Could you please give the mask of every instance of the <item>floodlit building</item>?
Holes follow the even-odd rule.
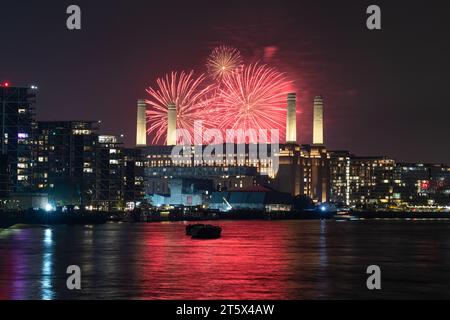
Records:
[[[323,137],[324,131],[324,124],[323,126],[324,118],[323,113],[324,111],[323,100],[321,96],[317,96],[314,98],[313,113],[313,145],[323,145],[324,143],[324,135]]]
[[[199,178],[212,180],[216,191],[237,190],[258,186],[269,187],[277,191],[290,194],[291,196],[306,195],[312,198],[316,202],[325,202],[330,200],[330,177],[329,170],[330,158],[326,149],[323,145],[323,136],[320,145],[297,145],[296,97],[295,93],[289,93],[287,97],[286,134],[286,144],[237,144],[231,143],[208,147],[213,149],[212,157],[206,158],[202,157],[207,146],[183,146],[180,153],[171,154],[176,141],[172,135],[176,122],[176,105],[170,105],[168,109],[168,146],[149,146],[145,148],[146,160],[146,189],[148,194],[171,194],[169,183],[170,179],[189,178]]]
[[[176,105],[172,103],[168,105],[168,113],[167,138],[167,145],[170,146],[176,145],[177,141],[176,131],[177,127],[176,128],[177,122],[177,112]]]
[[[139,147],[145,146],[147,145],[147,141],[146,114],[146,105],[145,100],[141,99],[140,98],[137,102],[137,114],[136,135],[136,146]]]
[[[213,192],[213,193],[209,202],[209,208],[225,212],[232,209],[237,210],[254,210],[268,212],[280,212],[285,211],[287,212],[291,210],[293,205],[293,198],[290,194],[277,192],[269,190],[265,191],[258,190],[250,191],[243,190],[241,191],[233,191]]]
[[[288,143],[292,143],[296,144],[297,142],[297,128],[296,107],[296,94],[294,93],[289,93],[287,97],[287,107],[286,128],[286,142]]]
[[[150,197],[153,205],[158,206],[166,205],[179,206],[200,206],[208,203],[211,193],[214,189],[212,180],[208,179],[190,178],[177,178],[175,179],[171,179],[167,181],[170,192],[166,194],[160,193],[153,193]]]
[[[169,182],[171,179],[186,178],[199,178],[212,180],[216,191],[237,190],[257,186],[269,187],[280,192],[288,193],[293,196],[300,195],[307,195],[318,202],[325,202],[329,200],[329,156],[325,149],[308,146],[300,146],[293,144],[284,144],[273,150],[271,146],[265,146],[269,156],[258,159],[253,157],[255,153],[251,151],[252,147],[258,148],[258,145],[235,145],[231,147],[232,152],[217,153],[215,159],[203,159],[198,155],[203,153],[206,146],[185,146],[186,154],[171,156],[172,146],[150,146],[145,148],[146,156],[146,189],[148,194],[170,194]],[[279,162],[278,169],[273,162],[274,156]],[[225,144],[221,150],[227,150]]]
[[[329,201],[329,155],[324,147],[319,147],[307,145],[281,145],[278,155],[279,159],[279,168],[277,173],[273,178],[270,185],[277,191],[291,194],[292,196],[305,195],[317,202],[325,202]]]

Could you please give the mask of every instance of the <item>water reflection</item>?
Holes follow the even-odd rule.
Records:
[[[223,237],[216,240],[193,240],[185,234],[185,223],[123,224],[106,224],[89,229],[83,226],[21,229],[0,234],[0,298],[7,299],[273,299],[311,299],[326,298],[341,299],[364,298],[450,298],[450,270],[442,267],[450,264],[450,223],[442,221],[433,222],[407,221],[369,221],[347,222],[323,221],[221,221],[216,223],[223,227]],[[383,289],[381,293],[374,293],[365,287],[366,267],[371,264],[380,264],[383,274]],[[82,268],[82,292],[67,290],[65,269],[72,263]]]
[[[316,242],[309,244],[308,235],[302,241],[298,230],[289,226],[290,222],[277,222],[261,221],[256,223],[248,221],[221,222],[223,229],[223,238],[211,241],[193,240],[189,237],[184,236],[184,225],[179,223],[164,225],[151,225],[149,232],[145,232],[145,246],[140,246],[144,261],[139,271],[143,276],[142,296],[148,299],[160,298],[167,299],[228,299],[232,293],[235,299],[288,299],[293,296],[301,296],[311,289],[310,281],[297,281],[294,276],[298,273],[303,274],[307,277],[320,272],[321,265],[326,262],[326,245],[321,249]],[[310,230],[304,229],[305,233],[319,233],[317,227]],[[314,246],[314,250],[310,250],[310,246]],[[323,233],[323,239],[327,238]]]
[[[0,256],[2,260],[1,269],[2,278],[6,276],[9,281],[5,281],[4,279],[0,279],[0,299],[15,299],[17,300],[26,299],[26,295],[29,282],[23,274],[23,272],[29,264],[28,258],[23,247],[19,246],[2,246],[0,249]],[[0,239],[5,241],[11,239],[15,242],[19,242],[24,241],[29,234],[28,230],[9,229],[5,230],[0,230]]]
[[[53,234],[52,229],[49,228],[44,230],[43,247],[42,259],[41,278],[40,282],[41,284],[41,299],[46,300],[53,300],[55,293],[52,288],[53,268],[53,240],[52,238]]]

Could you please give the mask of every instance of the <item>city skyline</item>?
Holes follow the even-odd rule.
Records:
[[[444,58],[449,46],[425,23],[407,26],[411,31],[399,37],[395,34],[404,30],[404,19],[412,19],[420,14],[426,22],[432,12],[439,16],[439,7],[423,8],[409,3],[409,15],[394,15],[399,9],[380,2],[383,12],[383,31],[370,33],[365,27],[365,6],[361,4],[341,8],[329,3],[309,4],[285,2],[279,5],[260,4],[258,14],[248,15],[251,5],[233,3],[219,11],[215,5],[201,2],[190,5],[179,4],[179,11],[170,11],[167,7],[159,6],[154,14],[156,19],[142,20],[148,7],[143,3],[136,3],[134,7],[112,4],[101,9],[83,1],[79,3],[83,11],[83,28],[77,33],[71,33],[63,28],[57,28],[59,5],[46,9],[20,4],[11,4],[11,16],[19,12],[27,21],[40,27],[30,30],[28,24],[18,25],[8,17],[0,23],[4,30],[13,30],[5,35],[5,57],[0,63],[2,80],[7,80],[14,84],[39,85],[37,120],[101,119],[103,131],[119,135],[125,133],[125,142],[129,147],[135,144],[135,100],[146,96],[145,88],[154,84],[155,79],[174,69],[186,70],[203,68],[198,61],[203,61],[215,46],[223,43],[239,47],[244,54],[252,59],[274,62],[283,72],[292,71],[296,83],[299,108],[298,135],[299,143],[312,143],[313,97],[322,94],[327,107],[325,115],[325,141],[330,150],[345,149],[359,155],[386,155],[403,162],[448,163],[450,155],[446,148],[442,148],[449,134],[446,120],[448,95],[439,79],[449,65]],[[29,34],[32,43],[38,40],[44,44],[32,52],[22,52],[14,38]],[[197,31],[192,39],[183,39],[182,23],[187,23]],[[430,42],[431,46],[412,47],[416,40],[409,36],[414,32],[421,39]],[[134,23],[121,23],[116,19],[119,9],[128,13],[124,19],[132,19]],[[163,18],[167,14],[173,17],[168,25]],[[240,28],[245,30],[239,37],[233,36]],[[211,26],[211,32],[200,30],[205,26]],[[437,24],[443,21],[435,18],[434,30]],[[345,49],[340,48],[339,42],[346,43]],[[243,23],[243,16],[248,17],[248,23]],[[267,18],[270,28],[262,22]],[[75,62],[77,55],[83,62]],[[298,28],[290,28],[297,22]],[[410,78],[416,73],[422,76]]]
[[[228,0],[154,0],[110,1],[104,0],[67,2],[14,0],[1,5],[0,108],[0,300],[139,300],[147,310],[179,317],[210,318],[247,315],[263,315],[286,318],[285,314],[300,314],[311,300],[333,300],[450,299],[450,254],[450,107],[450,93],[446,80],[450,71],[447,7],[442,3],[413,0],[341,0],[280,0],[276,1]]]
[[[359,154],[348,148],[343,148],[337,149],[329,148],[326,140],[326,116],[323,115],[325,107],[322,96],[315,96],[312,102],[312,108],[313,112],[312,119],[307,120],[311,122],[310,135],[311,141],[291,141],[285,143],[292,143],[309,146],[308,145],[314,146],[327,145],[328,151],[340,153],[344,151],[353,156],[364,158],[369,158],[384,157],[395,160],[398,164],[406,164],[411,163],[427,165],[449,165],[450,161],[442,162],[433,162],[421,161],[421,159],[417,159],[410,161],[403,161],[395,158],[388,154]],[[36,119],[36,123],[47,122],[59,123],[62,122],[95,122],[97,126],[100,135],[114,135],[116,139],[127,148],[141,148],[147,146],[164,146],[168,144],[162,140],[160,143],[152,143],[149,139],[150,134],[146,133],[143,139],[146,125],[141,118],[146,117],[148,122],[150,117],[143,114],[146,106],[144,99],[137,99],[137,124],[135,119],[134,133],[115,133],[102,129],[103,122],[99,120],[87,118],[59,119]],[[39,96],[38,91],[39,87],[34,85],[24,86],[17,86],[8,81],[0,82],[0,87],[26,89],[32,90],[37,97]],[[129,145],[125,142],[128,136],[133,136],[134,142]],[[297,106],[296,118],[295,122],[298,127],[299,115]],[[174,133],[172,139],[168,145],[175,145]],[[289,103],[289,95],[294,94],[294,102],[295,100],[295,93],[290,93],[287,97],[287,107]],[[319,137],[319,144],[314,138],[314,134]],[[173,124],[171,131],[175,132],[175,128]],[[320,106],[320,111],[317,111],[317,106]],[[286,131],[286,128],[282,128],[281,131]],[[315,114],[319,112],[320,116]],[[300,135],[297,132],[297,137]]]

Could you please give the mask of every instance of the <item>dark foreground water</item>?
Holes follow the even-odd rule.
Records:
[[[185,223],[121,224],[108,224],[94,227],[64,226],[0,230],[0,299],[274,299],[446,298],[450,298],[450,221],[221,221],[216,223],[223,227],[223,238],[216,240],[193,240],[184,235]],[[66,288],[66,267],[73,264],[82,267],[82,290],[73,292]],[[382,273],[382,289],[376,292],[366,289],[366,267],[373,264],[379,265]]]

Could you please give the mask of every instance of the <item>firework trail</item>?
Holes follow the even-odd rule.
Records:
[[[235,48],[227,46],[221,46],[217,47],[213,50],[208,59],[206,64],[208,72],[214,79],[221,80],[223,77],[232,73],[241,65],[243,61],[240,52]]]
[[[207,121],[210,116],[208,109],[210,95],[207,94],[211,92],[213,86],[204,86],[205,77],[203,74],[196,78],[193,71],[189,73],[181,72],[180,74],[173,72],[157,80],[157,87],[145,89],[151,97],[145,101],[148,106],[147,115],[147,133],[153,135],[153,144],[164,144],[167,134],[167,119],[168,105],[173,102],[177,108],[177,129],[186,129],[193,137],[194,131],[194,121],[199,120]]]
[[[228,75],[223,78],[222,82],[216,102],[222,112],[220,128],[225,133],[227,129],[256,130],[257,134],[259,129],[280,129],[280,140],[285,140],[286,114],[286,99],[287,95],[292,89],[292,82],[287,79],[285,75],[276,69],[263,64],[255,63],[242,68],[241,72],[235,72]]]

